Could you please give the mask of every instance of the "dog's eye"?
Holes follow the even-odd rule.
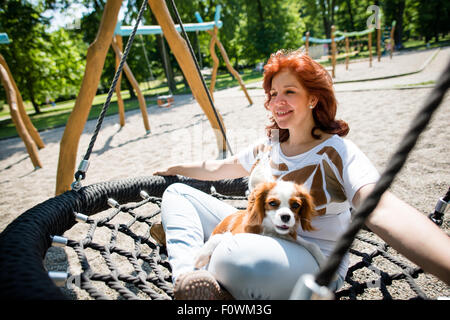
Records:
[[[274,207],[278,205],[279,204],[275,201],[271,201],[268,203],[269,205]]]
[[[298,209],[300,206],[301,205],[297,202],[293,202],[291,205],[292,208],[294,209]]]

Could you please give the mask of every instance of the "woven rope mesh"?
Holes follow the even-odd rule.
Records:
[[[51,247],[46,254],[54,261],[59,261],[56,267],[59,271],[66,271],[70,274],[67,283],[60,288],[69,299],[173,299],[173,289],[170,266],[167,261],[167,253],[164,247],[159,245],[150,235],[150,229],[153,224],[160,221],[160,198],[150,197],[139,202],[122,204],[89,217],[86,222],[79,222],[63,235],[69,239],[66,248]],[[350,251],[350,266],[344,286],[336,293],[336,299],[425,299],[437,297],[426,295],[429,288],[435,293],[437,289],[428,287],[430,275],[424,274],[420,268],[398,254],[378,237],[367,230],[361,230],[354,242]],[[245,207],[246,199],[242,197],[223,196],[216,193],[212,195],[239,208]],[[440,292],[443,296],[450,294],[445,286]],[[55,265],[51,265],[54,271]]]
[[[160,199],[152,197],[139,202],[123,204],[116,208],[112,208],[92,216],[85,222],[78,223],[64,234],[69,240],[65,253],[70,263],[68,283],[62,290],[70,297],[80,299],[92,298],[97,299],[171,299],[173,295],[170,267],[167,262],[164,248],[160,247],[150,235],[150,228],[155,221],[159,221],[159,207]]]
[[[395,253],[395,251],[379,238],[371,232],[362,230],[356,238],[350,250],[350,265],[344,286],[337,292],[336,297],[343,299],[428,299],[427,296],[415,281],[423,272],[420,268]]]

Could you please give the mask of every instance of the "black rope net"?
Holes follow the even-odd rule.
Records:
[[[68,233],[75,236],[66,242],[71,251],[70,255],[77,263],[64,288],[77,292],[77,287],[88,293],[90,297],[97,299],[123,298],[128,299],[169,299],[173,297],[173,293],[171,281],[170,267],[165,259],[165,250],[152,239],[149,232],[150,228],[159,214],[159,208],[160,198],[151,197],[142,201],[118,206],[97,215],[75,225]]]
[[[160,208],[161,198],[141,194],[144,200],[120,205],[111,199],[108,204],[114,207],[79,222],[64,234],[68,236],[67,248],[62,254],[67,256],[67,260],[73,261],[74,266],[70,266],[71,270],[62,286],[64,293],[72,298],[119,299],[173,299],[173,289],[170,266],[167,260],[166,248],[151,237],[150,230],[153,224],[160,222]],[[241,201],[243,205],[247,202],[245,197],[229,196],[213,193],[215,197],[235,205]],[[62,268],[66,267],[68,263],[63,263]]]
[[[435,298],[427,295],[427,284],[423,281],[426,277],[422,269],[412,263],[396,253],[391,247],[371,232],[363,229],[356,237],[349,251],[350,257],[350,266],[348,270],[344,285],[336,294],[336,298],[344,300],[369,299],[373,300],[378,299],[388,300],[395,299],[416,299],[425,300]]]
[[[107,200],[110,208],[89,217],[78,218],[79,222],[63,235],[68,238],[65,250],[51,247],[47,254],[59,254],[62,260],[60,264],[61,271],[68,271],[66,281],[61,282],[60,287],[65,296],[72,299],[173,299],[173,290],[170,266],[167,260],[167,253],[164,247],[151,237],[150,230],[153,224],[160,222],[160,208],[161,198],[141,194],[143,200],[120,204],[112,200]],[[397,253],[368,229],[359,232],[350,250],[350,265],[344,286],[335,294],[335,299],[425,299],[436,298],[427,295],[430,275],[426,275],[421,269]],[[241,209],[246,207],[247,201],[244,196],[226,196],[213,191],[212,195]],[[442,295],[446,294],[444,285]]]

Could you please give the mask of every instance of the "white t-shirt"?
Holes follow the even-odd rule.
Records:
[[[363,186],[378,181],[379,173],[370,161],[354,143],[337,135],[334,135],[305,153],[289,157],[284,155],[278,141],[274,142],[267,138],[261,140],[238,153],[237,157],[242,166],[249,172],[249,189],[253,188],[256,184],[263,181],[286,180],[302,184],[308,189],[314,200],[318,216],[312,220],[312,226],[317,229],[313,231],[303,231],[300,226],[298,232],[299,236],[318,244],[325,256],[329,256],[340,237],[348,228],[351,216],[350,211],[355,193]],[[348,254],[339,267],[339,274],[344,278],[348,268]]]

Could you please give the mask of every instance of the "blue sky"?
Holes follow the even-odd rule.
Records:
[[[63,11],[57,10],[48,10],[44,12],[44,16],[51,18],[51,24],[48,30],[49,32],[56,30],[61,27],[68,27],[66,26],[77,28],[77,21],[85,14],[90,11],[89,9],[80,4],[73,3],[69,8]],[[124,10],[126,7],[126,2],[125,0],[119,13],[119,20],[123,19],[124,15]]]

